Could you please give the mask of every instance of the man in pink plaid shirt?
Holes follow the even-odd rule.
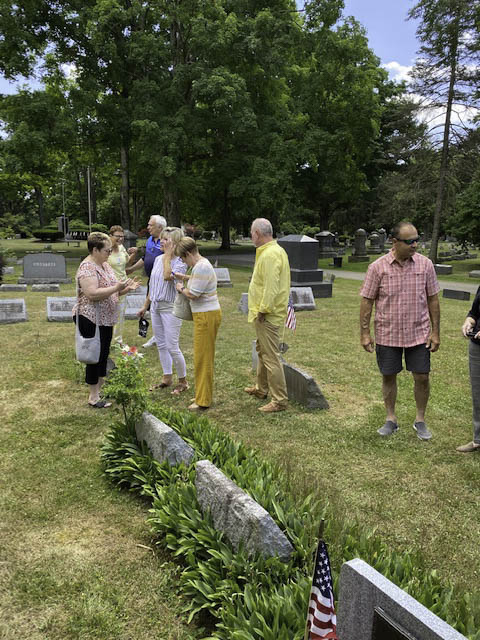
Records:
[[[416,253],[419,238],[416,228],[408,222],[399,222],[392,231],[393,243],[391,251],[373,262],[369,267],[360,293],[362,297],[360,314],[361,344],[367,352],[374,352],[374,342],[370,333],[370,321],[373,306],[375,302],[375,347],[378,365],[383,378],[382,387],[387,422],[377,431],[382,436],[388,436],[399,430],[395,410],[397,392],[397,375],[402,369],[402,356],[405,357],[406,369],[412,372],[414,380],[414,394],[416,405],[416,415],[413,427],[421,440],[429,440],[432,436],[425,423],[425,412],[429,396],[430,353],[438,350],[440,343],[440,308],[438,294],[440,289],[432,262],[428,258]]]

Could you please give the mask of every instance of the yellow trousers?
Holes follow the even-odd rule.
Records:
[[[211,311],[192,313],[194,326],[194,342],[193,349],[195,388],[195,401],[199,406],[207,407],[211,406],[213,395],[214,362],[215,354],[215,343],[218,330],[221,322],[222,314],[220,309]]]
[[[288,395],[283,365],[280,359],[279,344],[279,327],[267,321],[260,322],[256,317],[254,324],[257,338],[256,347],[258,358],[256,388],[263,394],[271,394],[272,401],[279,406],[285,407],[288,402]]]

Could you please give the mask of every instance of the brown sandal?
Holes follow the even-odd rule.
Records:
[[[179,395],[185,391],[189,389],[189,387],[188,383],[178,383],[175,387],[173,391],[170,393],[173,395]]]
[[[159,389],[163,389],[171,386],[173,384],[171,383],[166,384],[168,383],[160,382],[162,383],[156,384],[154,385],[149,388],[150,393]]]

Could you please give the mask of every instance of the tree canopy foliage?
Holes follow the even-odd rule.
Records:
[[[277,229],[309,225],[350,232],[357,226],[389,225],[400,217],[433,217],[431,190],[424,183],[424,162],[433,170],[442,163],[426,135],[426,127],[416,120],[416,104],[404,96],[405,86],[392,83],[368,44],[364,28],[352,18],[343,16],[343,0],[312,0],[299,12],[293,0],[91,0],[27,0],[21,6],[8,0],[0,0],[0,70],[8,77],[40,73],[45,90],[22,89],[16,95],[0,97],[0,117],[5,135],[0,141],[0,215],[28,219],[31,226],[42,225],[65,209],[70,218],[88,220],[87,167],[91,178],[93,221],[139,230],[152,213],[163,213],[171,224],[189,222],[222,231],[223,245],[228,248],[231,226],[246,233],[253,217],[267,216]]]

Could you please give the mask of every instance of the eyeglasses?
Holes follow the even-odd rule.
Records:
[[[414,244],[414,243],[418,243],[419,239],[419,237],[415,237],[417,238],[409,239],[396,238],[397,241],[400,241],[410,246]]]
[[[110,248],[105,248],[105,247],[100,250],[107,252],[109,254],[113,253],[112,252],[112,249]]]
[[[112,237],[119,239],[123,239],[124,237],[124,235],[116,235],[112,234],[111,233]]]

